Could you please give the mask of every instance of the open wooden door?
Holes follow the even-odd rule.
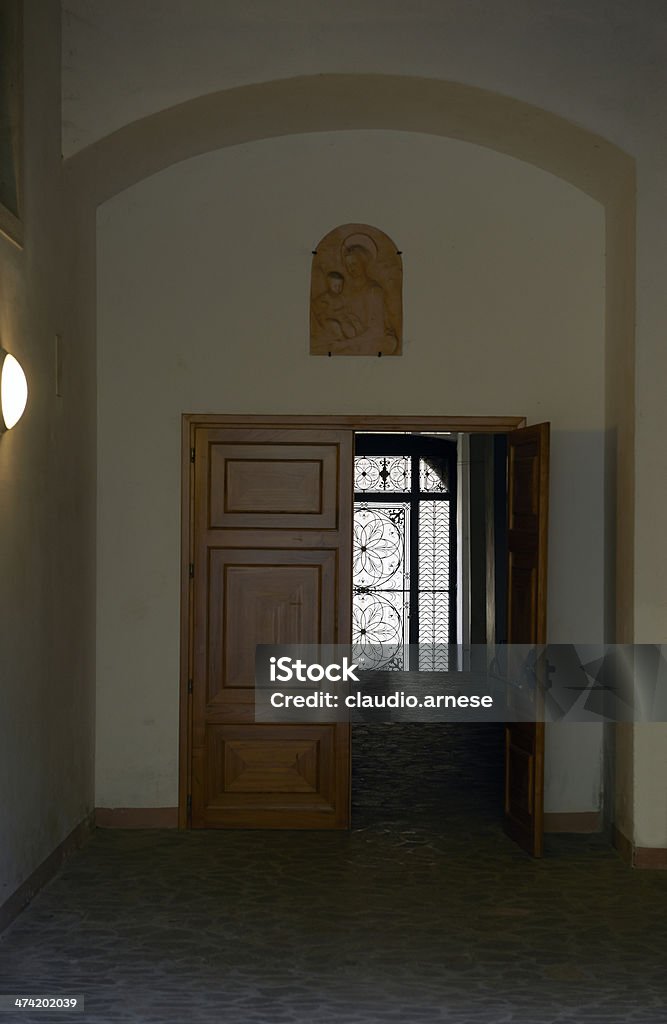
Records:
[[[508,607],[507,643],[512,644],[544,644],[546,640],[547,545],[549,480],[549,424],[541,424],[511,431],[508,437]],[[544,722],[507,723],[505,738],[505,826],[508,833],[519,845],[535,858],[543,855]]]
[[[263,725],[254,721],[255,648],[257,644],[333,644],[350,642],[353,431],[349,430],[218,426],[202,423],[195,426],[192,454],[194,465],[190,582],[191,620],[189,706],[191,765],[189,815],[192,828],[347,828],[350,814],[350,749],[348,724]]]

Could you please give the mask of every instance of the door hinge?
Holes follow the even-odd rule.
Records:
[[[192,798],[191,794],[188,794],[186,800],[186,807],[188,816],[190,817],[192,813]]]
[[[193,680],[189,678],[188,683],[188,694],[192,694],[193,692]]]
[[[194,578],[194,563],[190,563],[189,566],[189,578],[192,579]]]
[[[191,463],[195,463],[195,448],[191,446],[190,453],[190,459]]]

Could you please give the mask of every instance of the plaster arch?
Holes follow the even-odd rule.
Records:
[[[182,160],[223,147],[289,134],[358,129],[382,129],[439,135],[485,146],[547,170],[607,205],[633,181],[634,159],[607,140],[545,110],[490,91],[453,82],[404,76],[332,74],[284,79],[207,94],[136,121],[82,149],[64,162],[66,173],[81,198],[96,205],[142,179]]]

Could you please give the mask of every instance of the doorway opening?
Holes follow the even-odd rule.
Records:
[[[355,434],[354,481],[352,641],[367,666],[384,673],[448,671],[457,647],[506,641],[507,480],[506,475],[507,442],[505,434],[423,433],[380,432]],[[386,828],[413,833],[415,828],[460,833],[503,826],[505,735],[503,723],[428,723],[369,721],[352,725],[352,828]]]
[[[520,418],[250,416],[184,416],[183,429],[183,509],[181,693],[181,743],[179,821],[182,827],[219,828],[341,829],[350,827],[350,722],[258,721],[255,716],[255,658],[257,646],[352,643],[354,446],[356,435],[366,432],[439,436],[446,432],[507,433],[507,642],[544,643],[546,626],[546,594],[549,424],[526,427]],[[542,856],[544,725],[537,715],[535,721],[507,722],[505,730],[505,828],[512,838],[534,856]],[[435,501],[449,504],[448,529],[451,535],[452,487],[456,487],[457,521],[464,477],[452,478],[451,463],[441,451],[423,459],[415,452],[418,494],[405,499],[421,515]],[[425,622],[435,603],[449,601],[446,631],[464,629],[460,549],[447,561],[457,565],[456,606],[452,602],[453,577],[416,591],[416,606]],[[426,541],[418,536],[410,559],[419,568]]]

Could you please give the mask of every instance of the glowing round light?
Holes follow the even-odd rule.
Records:
[[[0,349],[0,431],[9,430],[16,424],[21,417],[26,407],[28,392],[27,381],[23,369],[14,356]]]

